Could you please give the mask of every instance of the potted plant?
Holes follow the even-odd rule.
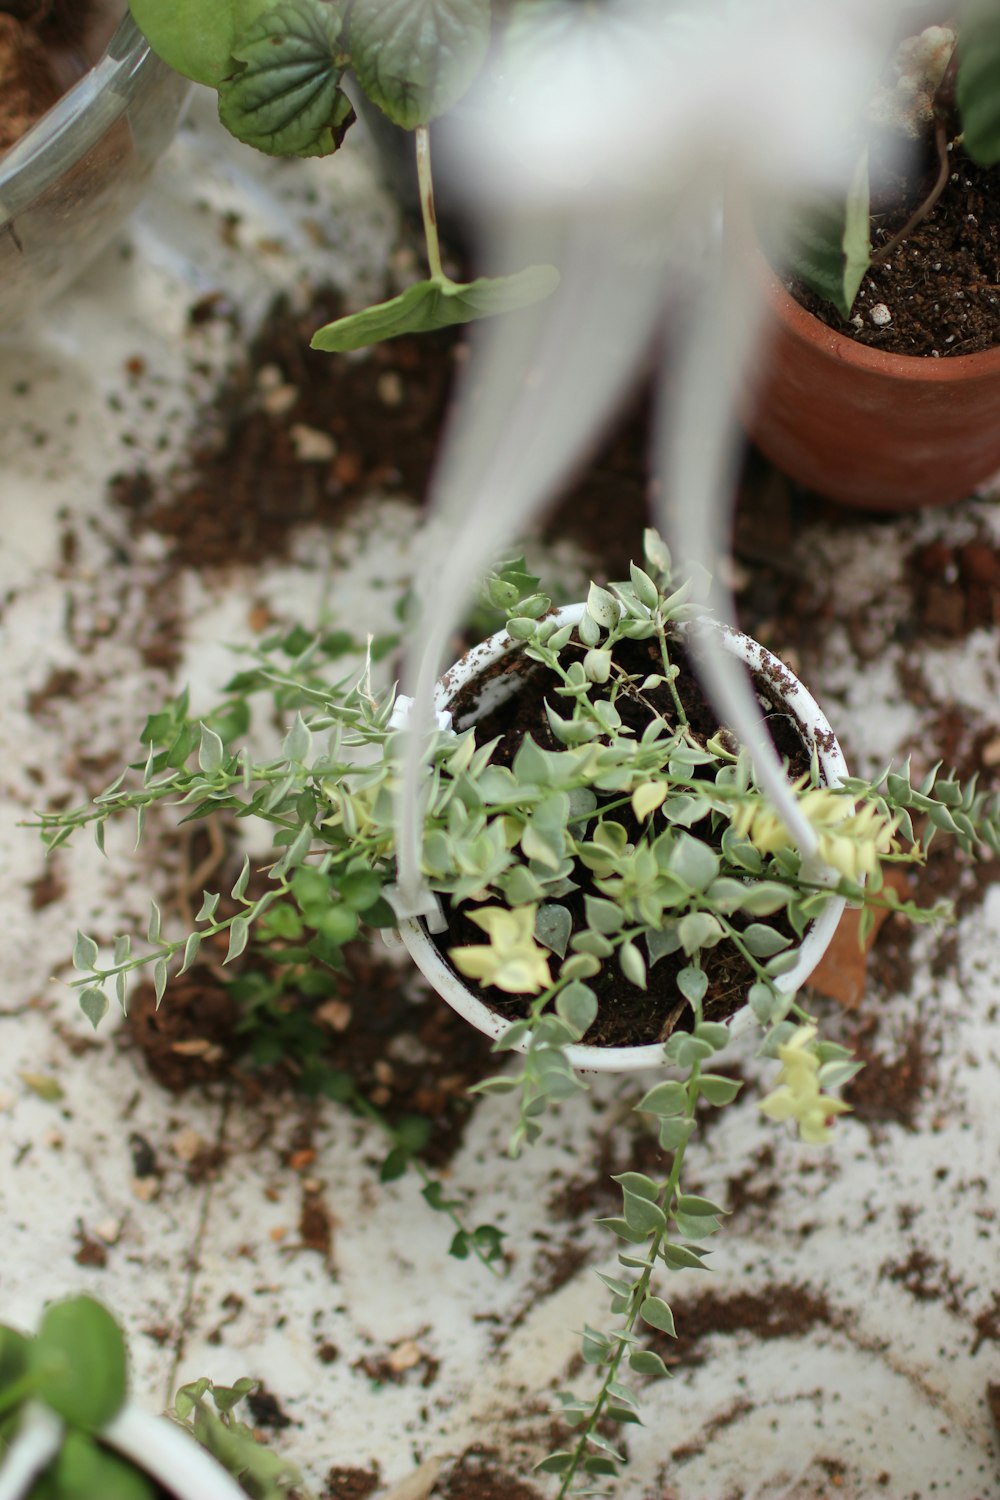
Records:
[[[131,19],[119,5],[113,34],[82,76],[61,95],[53,75],[47,82],[44,102],[51,105],[0,159],[0,328],[14,322],[56,294],[98,254],[134,206],[156,162],[173,137],[189,91],[185,81],[156,57]],[[75,29],[77,19],[68,7],[59,6],[59,18]],[[22,10],[47,13],[51,7],[39,5]],[[12,15],[10,25],[21,25]]]
[[[510,1143],[515,1153],[538,1136],[545,1107],[585,1086],[574,1064],[594,1067],[599,1045],[639,1026],[645,1061],[662,1069],[636,1107],[653,1119],[668,1164],[661,1179],[637,1171],[621,1174],[622,1212],[604,1221],[620,1245],[621,1276],[604,1277],[618,1325],[585,1330],[583,1356],[601,1374],[597,1394],[559,1398],[577,1439],[542,1462],[567,1492],[577,1477],[614,1473],[621,1460],[605,1424],[637,1420],[626,1374],[661,1376],[664,1364],[640,1337],[643,1326],[674,1332],[671,1308],[653,1287],[654,1271],[700,1267],[724,1210],[682,1186],[682,1168],[699,1105],[726,1106],[741,1084],[713,1067],[737,1013],[764,1026],[763,1050],[781,1069],[761,1108],[777,1120],[795,1121],[804,1140],[821,1142],[844,1105],[835,1092],[858,1067],[845,1049],[823,1041],[795,989],[812,961],[809,930],[823,935],[846,900],[863,906],[862,931],[881,906],[923,922],[944,918],[948,905],[922,910],[883,882],[886,863],[920,863],[936,829],[952,833],[963,847],[1000,849],[1000,806],[934,771],[914,788],[905,768],[868,782],[847,775],[829,727],[781,662],[723,630],[726,648],[746,662],[777,746],[793,777],[793,804],[817,843],[808,857],[755,779],[750,758],[709,707],[691,670],[704,622],[657,534],[647,533],[644,567],[633,566],[628,583],[590,589],[586,603],[557,612],[519,562],[489,577],[486,595],[507,626],[441,679],[437,724],[426,746],[429,774],[420,859],[428,893],[425,919],[402,922],[410,947],[463,980],[491,1012],[496,1052],[521,1050],[520,1070],[484,1081],[479,1090],[517,1096]],[[374,692],[369,663],[360,680],[326,681],[323,640],[295,629],[264,644],[212,714],[193,722],[184,694],[147,722],[137,785],[118,780],[89,807],[41,815],[42,834],[51,848],[89,824],[102,845],[107,819],[163,801],[181,804],[188,817],[262,817],[275,827],[274,859],[253,881],[248,859],[227,897],[206,894],[193,932],[167,935],[154,902],[143,952],[124,934],[105,958],[89,935],[78,934],[73,955],[82,1007],[95,1026],[108,1008],[108,988],[125,1004],[128,975],[150,965],[157,997],[164,996],[171,966],[190,967],[206,939],[222,939],[234,964],[253,938],[282,944],[301,961],[336,966],[359,930],[399,925],[397,790],[410,710],[407,701]],[[263,760],[238,747],[256,693],[267,693],[290,726],[279,753]]]
[[[937,24],[904,37],[870,105],[869,118],[858,127],[856,165],[846,199],[798,205],[790,214],[790,244],[774,257],[780,276],[758,250],[749,209],[735,194],[730,203],[732,252],[753,281],[765,305],[759,359],[746,405],[749,433],[764,453],[800,483],[844,503],[890,511],[958,500],[1000,470],[1000,441],[994,417],[1000,394],[1000,358],[990,264],[990,229],[970,220],[965,165],[980,174],[1000,161],[995,82],[1000,51],[1000,23],[996,7],[970,0],[954,21],[954,7],[942,5]],[[958,205],[954,247],[982,267],[954,287],[944,282],[953,269],[939,245],[923,250],[915,238],[949,194]],[[975,306],[987,313],[995,340],[977,352],[961,353]],[[936,335],[895,336],[895,324],[911,312]],[[989,198],[988,178],[982,178],[981,191]],[[890,186],[898,197],[886,205]]]
[[[437,225],[430,153],[430,124],[464,97],[483,69],[491,39],[491,0],[462,0],[456,5],[426,9],[398,2],[386,6],[378,0],[363,0],[345,8],[320,0],[260,0],[252,6],[220,5],[207,14],[197,0],[130,0],[132,13],[158,55],[184,76],[217,89],[220,119],[233,136],[271,155],[324,156],[337,152],[356,116],[344,85],[349,76],[368,102],[394,125],[412,133],[429,276],[388,301],[341,318],[316,332],[311,347],[341,353],[408,332],[423,332],[494,315],[534,303],[550,294],[560,279],[553,266],[532,266],[514,274],[458,283],[444,271]]]
[[[254,1386],[253,1380],[218,1389],[205,1378],[179,1390],[172,1419],[153,1416],[127,1398],[127,1349],[122,1331],[104,1305],[82,1294],[48,1306],[34,1336],[0,1324],[0,1496],[8,1500],[157,1500],[283,1500],[301,1481],[295,1468],[257,1443],[249,1428],[234,1418],[233,1409]]]

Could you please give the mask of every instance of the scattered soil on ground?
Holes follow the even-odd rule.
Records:
[[[312,1063],[343,1076],[393,1124],[408,1115],[422,1115],[432,1123],[431,1137],[420,1155],[432,1165],[442,1165],[457,1148],[475,1101],[467,1096],[468,1087],[495,1069],[489,1042],[401,967],[359,942],[346,949],[346,970],[334,976],[335,994],[322,997],[306,995],[254,949],[231,977],[241,981],[256,973],[267,983],[279,979],[268,1013],[254,1021],[213,967],[199,965],[171,983],[166,1001],[157,1009],[152,985],[139,986],[132,1000],[121,1045],[137,1047],[155,1080],[173,1092],[225,1081],[235,1082],[249,1101],[298,1086],[302,1076],[293,1051],[270,1063],[254,1062],[254,1036],[279,1037],[290,1027],[298,1039],[307,1027]]]
[[[872,266],[863,281],[852,311],[861,326],[842,320],[836,310],[802,284],[792,280],[793,294],[806,308],[830,327],[862,344],[895,354],[935,357],[972,354],[993,347],[1000,337],[1000,205],[996,170],[978,166],[957,149],[951,153],[949,180],[936,205],[887,259]],[[938,170],[937,158],[920,161],[903,179],[884,204],[874,206],[871,240],[876,254],[905,225],[913,209],[929,194]],[[884,315],[873,311],[887,308],[891,321],[877,322]]]
[[[933,1072],[928,1050],[925,1029],[919,1022],[912,1024],[894,1055],[888,1056],[876,1049],[875,1038],[878,1028],[878,1016],[874,1015],[863,1019],[858,1027],[847,1035],[846,1041],[864,1065],[861,1072],[845,1086],[841,1095],[851,1107],[856,1117],[869,1125],[898,1124],[909,1130],[916,1129],[918,1111],[931,1085]]]
[[[707,1292],[693,1298],[672,1300],[677,1338],[653,1332],[647,1346],[656,1351],[668,1366],[701,1364],[707,1356],[699,1347],[703,1341],[714,1336],[730,1336],[746,1332],[763,1341],[804,1335],[817,1325],[835,1326],[834,1314],[825,1297],[808,1287],[791,1284],[771,1286],[758,1292],[741,1292],[729,1295]]]
[[[500,1465],[499,1456],[492,1450],[476,1446],[466,1451],[446,1477],[438,1482],[433,1494],[441,1500],[541,1500],[541,1492],[534,1486],[504,1471]]]
[[[328,1472],[324,1500],[367,1500],[379,1486],[381,1478],[379,1469],[374,1470],[346,1467],[333,1467]]]

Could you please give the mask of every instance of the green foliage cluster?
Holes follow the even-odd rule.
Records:
[[[25,1500],[155,1500],[160,1491],[151,1478],[101,1442],[101,1433],[121,1411],[126,1399],[127,1353],[124,1335],[110,1312],[97,1300],[82,1294],[48,1306],[33,1337],[0,1324],[0,1479],[5,1456],[19,1439],[34,1404],[41,1403],[62,1426],[55,1451],[33,1482]],[[244,1379],[231,1388],[215,1388],[205,1378],[177,1393],[175,1415],[256,1500],[285,1500],[293,1490],[305,1499],[298,1470],[256,1441],[250,1429],[235,1419],[233,1409],[256,1385]],[[205,1393],[211,1393],[215,1411],[206,1406]]]
[[[342,318],[316,332],[312,347],[341,353],[405,333],[421,332],[491,316],[536,302],[553,292],[559,276],[551,266],[533,266],[513,275],[456,283],[442,268],[434,208],[428,125],[460,101],[484,68],[493,28],[491,0],[245,0],[130,0],[132,15],[159,56],[183,75],[217,90],[221,123],[239,140],[264,153],[281,156],[326,156],[338,150],[356,115],[342,83],[350,74],[369,101],[396,125],[414,134],[430,276],[388,301]]]
[[[827,197],[795,207],[790,218],[791,244],[788,266],[816,293],[831,303],[845,320],[849,317],[860,286],[871,264],[869,150],[867,141],[861,146],[848,190],[842,199]],[[1000,162],[1000,11],[993,0],[967,0],[961,12],[954,58],[935,96],[935,112],[939,134],[939,151],[946,148],[949,137],[961,142],[968,155],[981,166],[993,166]],[[935,190],[922,211],[928,211],[941,188]],[[947,21],[951,8],[942,5],[940,20]]]
[[[947,832],[966,850],[1000,852],[1000,802],[934,769],[914,786],[908,767],[825,786],[816,759],[794,791],[818,842],[820,866],[806,862],[757,783],[749,756],[721,726],[707,738],[691,728],[678,687],[677,647],[696,611],[660,537],[648,531],[643,566],[632,565],[628,582],[592,588],[569,625],[519,560],[486,580],[486,605],[503,613],[512,650],[553,675],[545,711],[554,751],[526,736],[509,766],[494,763],[497,741],[482,743],[475,728],[435,728],[428,741],[422,870],[429,891],[444,907],[468,913],[485,939],[450,949],[453,965],[501,998],[516,994],[526,1009],[494,1046],[501,1053],[522,1046],[519,1068],[480,1083],[480,1092],[517,1095],[511,1153],[538,1137],[545,1108],[584,1087],[565,1050],[585,1037],[599,1007],[594,981],[608,965],[641,989],[664,955],[678,956],[678,1012],[688,1014],[663,1051],[678,1076],[651,1089],[638,1107],[654,1118],[671,1166],[663,1179],[624,1173],[622,1211],[607,1227],[622,1242],[622,1277],[604,1277],[619,1325],[584,1333],[583,1358],[602,1374],[598,1392],[589,1402],[567,1392],[561,1402],[578,1439],[545,1461],[566,1493],[614,1473],[621,1457],[605,1435],[607,1422],[638,1420],[626,1375],[663,1375],[662,1361],[642,1343],[643,1326],[673,1333],[670,1304],[650,1288],[654,1269],[698,1269],[722,1209],[682,1190],[681,1170],[699,1099],[723,1108],[739,1087],[710,1065],[729,1035],[726,1025],[705,1017],[707,953],[724,943],[743,958],[751,976],[746,1002],[765,1030],[761,1051],[781,1064],[776,1086],[760,1107],[775,1119],[795,1121],[803,1140],[821,1142],[844,1105],[835,1093],[858,1068],[845,1050],[823,1041],[787,981],[801,937],[834,896],[859,904],[868,923],[879,907],[925,922],[948,917],[948,903],[922,908],[884,883],[887,863],[923,863],[932,837]],[[155,904],[142,951],[124,934],[105,958],[91,937],[79,933],[73,954],[82,1006],[96,1025],[114,989],[124,1005],[129,974],[150,965],[159,997],[172,966],[189,967],[207,935],[228,934],[228,964],[253,940],[290,967],[302,989],[321,994],[359,932],[396,925],[395,796],[407,730],[405,701],[373,690],[369,660],[361,676],[329,681],[337,654],[298,628],[263,642],[229,684],[215,713],[193,721],[183,694],[146,722],[144,758],[88,806],[40,815],[41,835],[51,849],[87,825],[102,846],[107,820],[130,812],[140,821],[154,802],[178,805],[185,818],[261,818],[274,828],[273,858],[253,880],[246,861],[223,910],[217,893],[205,893],[192,933],[166,935]],[[281,1048],[301,1058],[309,1087],[367,1114],[391,1135],[383,1180],[416,1165],[428,1204],[453,1219],[452,1253],[502,1265],[501,1236],[492,1225],[472,1230],[419,1161],[423,1121],[388,1126],[343,1073],[309,1066],[310,1024],[278,1005],[278,983],[249,976],[239,993],[248,1030],[262,1062]],[[258,759],[245,740],[257,694],[290,725],[278,754]],[[636,640],[652,647],[651,669],[638,675],[624,664]],[[582,923],[566,903],[583,885]]]

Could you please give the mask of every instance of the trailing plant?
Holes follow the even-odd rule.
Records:
[[[121,1412],[126,1401],[128,1356],[124,1334],[111,1313],[97,1300],[82,1294],[48,1306],[34,1336],[0,1324],[0,1480],[15,1486],[15,1470],[24,1484],[13,1491],[29,1500],[71,1500],[102,1496],[123,1500],[153,1500],[161,1492],[150,1477],[101,1440],[103,1432]],[[253,1380],[240,1380],[232,1387],[215,1387],[205,1378],[178,1391],[174,1415],[255,1500],[284,1500],[293,1493],[308,1500],[297,1468],[260,1444],[248,1427],[233,1416],[233,1408],[257,1386]]]
[[[260,1442],[251,1427],[236,1416],[236,1408],[259,1388],[259,1382],[248,1378],[239,1379],[231,1386],[218,1386],[205,1376],[181,1386],[175,1396],[171,1417],[189,1430],[200,1444],[230,1473],[236,1478],[251,1500],[309,1500],[301,1474],[295,1465]]]
[[[793,784],[795,805],[816,846],[806,857],[756,781],[749,754],[722,724],[695,727],[681,668],[701,632],[715,630],[674,575],[666,544],[650,530],[642,568],[633,564],[628,582],[591,587],[576,623],[566,623],[519,561],[486,579],[486,602],[504,613],[507,637],[526,670],[545,674],[544,723],[502,759],[501,736],[484,741],[475,724],[455,730],[445,709],[428,741],[421,867],[441,924],[462,916],[483,939],[444,942],[453,966],[514,1016],[494,1050],[522,1049],[518,1067],[476,1086],[479,1092],[516,1095],[511,1154],[538,1138],[545,1108],[584,1087],[565,1050],[586,1038],[599,1012],[601,983],[609,974],[641,993],[673,965],[670,1020],[659,1040],[675,1076],[649,1090],[637,1107],[654,1119],[666,1161],[663,1177],[622,1174],[622,1212],[605,1223],[621,1242],[621,1275],[604,1276],[617,1326],[584,1331],[583,1357],[601,1376],[593,1398],[562,1394],[564,1416],[579,1429],[576,1442],[545,1459],[565,1494],[615,1472],[622,1456],[606,1436],[607,1423],[635,1421],[636,1398],[625,1377],[663,1375],[663,1361],[641,1341],[644,1327],[674,1333],[669,1302],[653,1289],[653,1271],[700,1268],[724,1209],[684,1189],[682,1171],[699,1101],[724,1108],[741,1086],[714,1068],[730,1034],[710,983],[716,949],[741,963],[747,1006],[764,1029],[761,1053],[779,1063],[778,1078],[759,1108],[777,1121],[794,1121],[803,1141],[822,1142],[845,1105],[836,1092],[858,1068],[847,1050],[819,1038],[814,1019],[788,984],[800,941],[834,898],[860,905],[863,937],[881,908],[924,923],[948,918],[948,902],[923,907],[884,881],[887,865],[921,866],[936,833],[949,833],[966,852],[1000,851],[1000,801],[933,768],[915,785],[907,767],[824,784],[815,751]],[[395,793],[409,732],[407,700],[374,689],[369,661],[358,680],[325,681],[321,644],[297,630],[264,642],[226,688],[223,713],[193,721],[183,694],[146,723],[145,756],[88,806],[40,815],[41,835],[51,849],[87,825],[102,846],[108,820],[166,801],[196,820],[220,811],[272,824],[275,845],[262,894],[251,893],[248,860],[230,894],[235,914],[219,914],[220,895],[206,893],[193,932],[167,935],[154,903],[145,944],[137,951],[126,933],[105,958],[91,937],[78,933],[73,955],[82,1007],[95,1026],[108,1007],[108,988],[125,1004],[129,974],[151,965],[158,999],[172,966],[189,967],[206,937],[228,933],[226,963],[236,960],[251,939],[286,938],[295,964],[337,967],[359,931],[396,925]],[[278,754],[260,759],[240,740],[256,694],[265,694],[291,724]]]
[[[860,130],[856,162],[847,193],[841,200],[826,196],[800,206],[790,214],[790,249],[785,261],[807,286],[833,305],[844,319],[848,319],[863,278],[874,261],[884,261],[931,211],[945,187],[952,170],[951,152],[960,145],[979,166],[993,167],[1000,161],[1000,109],[997,81],[1000,76],[1000,14],[992,0],[969,0],[959,8],[942,3],[940,25],[930,26],[900,43],[891,70],[894,77],[879,84]],[[874,249],[871,238],[870,139],[879,132],[893,132],[901,146],[921,142],[932,148],[937,167],[933,184],[900,230]]]
[[[341,353],[408,332],[422,332],[489,316],[528,305],[551,294],[559,278],[552,266],[533,266],[513,275],[456,282],[443,269],[434,202],[429,125],[461,100],[483,69],[491,39],[491,0],[437,0],[431,5],[413,5],[410,0],[214,0],[129,0],[133,16],[158,55],[181,74],[217,90],[221,123],[239,140],[269,155],[311,157],[336,153],[356,116],[342,84],[349,73],[365,96],[397,126],[413,134],[429,276],[392,299],[335,321],[315,333],[312,347]]]

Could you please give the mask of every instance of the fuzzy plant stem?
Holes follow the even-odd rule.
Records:
[[[428,263],[432,280],[442,282],[447,280],[442,265],[435,207],[431,164],[429,130],[425,124],[415,130],[415,146],[420,204],[424,228]]]

